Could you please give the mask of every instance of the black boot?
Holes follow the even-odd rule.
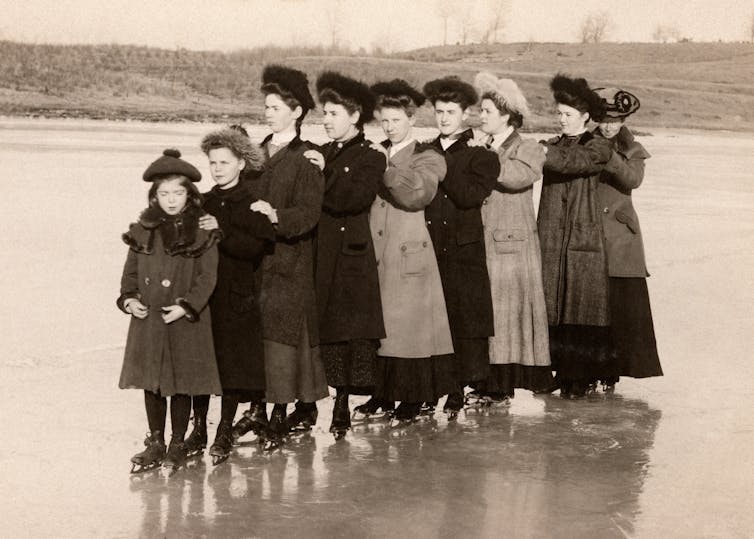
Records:
[[[268,419],[266,409],[266,401],[256,402],[251,403],[250,409],[244,412],[242,417],[233,427],[232,432],[234,441],[236,441],[241,437],[250,431],[259,436],[267,429],[268,423]]]
[[[421,403],[411,403],[401,402],[399,406],[395,410],[394,419],[400,422],[408,422],[416,420],[419,413],[421,407]]]
[[[187,456],[186,444],[182,437],[172,436],[167,452],[166,456],[163,462],[163,467],[173,469],[171,470],[176,470],[184,464]]]
[[[232,431],[233,429],[232,422],[228,421],[221,421],[218,425],[216,436],[209,452],[212,458],[213,465],[217,465],[225,461],[231,453],[233,441]]]
[[[265,434],[265,450],[270,451],[275,449],[283,444],[286,436],[289,431],[288,425],[286,419],[286,404],[275,404],[272,411]]]
[[[165,457],[166,449],[162,431],[154,431],[148,434],[144,442],[145,450],[136,454],[131,458],[132,466],[131,473],[141,473],[159,467]]]
[[[288,430],[302,430],[306,431],[311,429],[316,423],[318,412],[315,402],[307,403],[300,401],[296,402],[294,411],[285,419],[288,426]]]
[[[189,457],[202,454],[207,445],[208,438],[207,433],[206,416],[198,415],[195,410],[193,421],[193,426],[191,432],[185,441],[187,453]]]
[[[349,394],[344,391],[338,391],[333,408],[333,415],[331,425],[329,431],[334,434],[336,441],[344,437],[346,432],[350,429],[351,425],[349,405]]]
[[[458,412],[463,408],[464,400],[463,390],[459,391],[454,391],[448,394],[448,396],[444,405],[443,410],[446,413]]]
[[[384,400],[376,397],[372,397],[365,403],[355,407],[354,412],[355,417],[361,416],[368,417],[381,413],[389,416],[394,412],[395,408],[394,402]]]

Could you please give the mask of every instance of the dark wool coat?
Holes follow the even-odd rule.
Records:
[[[213,344],[210,310],[207,305],[216,282],[218,255],[216,244],[220,234],[197,230],[194,243],[180,253],[172,255],[166,253],[161,233],[150,226],[145,228],[143,220],[132,225],[123,238],[130,246],[121,280],[121,294],[116,304],[125,312],[124,301],[129,298],[136,298],[150,309],[148,315],[143,321],[131,315],[119,387],[144,389],[168,396],[176,394],[220,394],[221,390]],[[186,311],[188,315],[166,325],[161,317],[161,308],[179,303]]]
[[[263,321],[263,333],[265,339],[291,346],[299,346],[302,323],[306,321],[311,347],[318,344],[317,308],[315,295],[313,247],[314,230],[321,215],[324,186],[322,172],[302,155],[309,148],[297,137],[267,160],[261,175],[251,183],[252,194],[257,198],[268,202],[276,209],[278,218],[274,251],[264,258],[260,299]],[[269,136],[263,143],[267,152]]]
[[[497,154],[482,147],[470,147],[466,144],[474,135],[469,128],[447,150],[443,150],[439,136],[431,143],[446,158],[447,172],[436,195],[425,211],[425,218],[433,243],[441,277],[451,331],[454,338],[482,338],[494,335],[493,310],[485,250],[483,223],[480,209],[494,188],[500,171],[500,164]]]
[[[344,143],[331,142],[319,148],[326,160],[324,202],[317,233],[316,281],[321,343],[343,342],[358,339],[380,339],[385,337],[376,260],[369,224],[369,210],[376,197],[386,166],[385,156],[372,148],[362,133]]]
[[[630,131],[624,126],[614,138],[610,139],[612,150],[611,156],[601,175],[597,190],[597,196],[602,218],[606,241],[609,276],[614,277],[645,277],[649,275],[646,266],[642,236],[637,214],[633,206],[631,192],[641,185],[644,175],[644,161],[650,156],[640,143],[635,141]]]
[[[537,221],[542,252],[543,280],[549,325],[572,324],[594,326],[609,326],[607,259],[601,218],[597,207],[596,192],[600,174],[611,154],[609,141],[586,132],[578,137],[561,136],[547,142],[548,150],[544,166],[543,184]]]
[[[260,268],[263,252],[274,242],[274,230],[268,218],[263,214],[249,210],[250,204],[256,200],[251,194],[248,182],[243,181],[227,191],[216,187],[205,195],[204,209],[216,218],[224,236],[218,246],[219,256],[216,287],[210,301],[214,341],[219,373],[224,390],[265,390],[265,380],[262,323],[259,301]]]

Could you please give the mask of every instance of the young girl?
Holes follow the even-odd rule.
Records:
[[[152,182],[148,197],[149,206],[122,239],[130,246],[121,281],[121,294],[117,301],[117,306],[131,317],[119,387],[143,389],[149,429],[145,443],[146,449],[132,457],[132,473],[154,468],[164,460],[165,467],[178,468],[186,458],[185,436],[191,408],[191,395],[219,394],[221,390],[214,350],[208,301],[215,286],[218,256],[216,244],[221,234],[199,230],[198,221],[203,213],[201,196],[193,183],[202,179],[199,170],[180,158],[178,150],[165,150],[162,156],[151,164],[143,174],[144,181]],[[166,456],[164,437],[168,395],[172,398],[170,404],[172,435]]]
[[[265,118],[273,133],[262,143],[268,157],[262,176],[252,182],[252,192],[259,200],[251,204],[250,209],[265,214],[277,232],[274,253],[264,258],[261,292],[260,296],[263,324],[267,401],[275,404],[269,422],[267,433],[270,448],[276,447],[290,428],[301,426],[308,428],[317,421],[316,401],[328,395],[324,369],[319,355],[317,313],[315,296],[313,238],[322,208],[324,183],[321,171],[302,154],[308,149],[299,136],[300,126],[305,115],[314,105],[305,73],[281,66],[271,65],[264,68],[262,91],[265,95]],[[298,399],[299,403],[289,418],[285,416],[288,403]]]
[[[244,178],[262,169],[264,161],[263,151],[251,142],[240,126],[212,132],[204,137],[200,147],[208,157],[210,171],[216,186],[205,195],[204,210],[209,213],[200,219],[200,227],[209,230],[220,228],[224,236],[218,245],[219,255],[217,285],[210,301],[213,334],[218,367],[223,390],[221,417],[210,453],[215,465],[226,459],[231,451],[233,439],[233,422],[239,402],[251,401],[251,407],[240,422],[239,436],[250,430],[259,432],[266,427],[267,420],[264,396],[265,382],[261,319],[257,278],[264,250],[271,245],[274,235],[272,225],[264,215],[249,211],[249,205],[255,201],[249,192],[250,184]],[[187,440],[189,453],[199,453],[206,447],[207,437],[206,419],[209,403],[209,394],[193,398],[194,428]]]

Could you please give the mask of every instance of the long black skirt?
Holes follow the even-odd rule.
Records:
[[[377,356],[376,367],[376,375],[374,396],[385,400],[412,403],[434,402],[443,396],[455,390],[457,386],[453,354],[423,358],[402,358]]]
[[[482,382],[473,386],[482,393],[502,393],[513,397],[515,388],[538,391],[552,387],[554,382],[551,366],[530,366],[518,364],[492,364],[490,368],[490,375]]]
[[[371,395],[374,389],[375,378],[376,352],[379,346],[379,340],[359,339],[353,341],[325,344],[320,344],[321,354],[328,385],[337,388],[347,388],[349,393],[359,395]]]
[[[610,338],[612,359],[616,375],[643,378],[663,375],[658,354],[646,279],[642,278],[610,278]]]
[[[489,341],[487,337],[481,338],[461,338],[453,339],[455,368],[455,375],[459,388],[486,380],[490,373],[489,354]]]

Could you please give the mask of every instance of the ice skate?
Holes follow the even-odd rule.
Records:
[[[430,416],[434,414],[437,405],[437,401],[432,402],[425,402],[421,404],[419,414],[421,416]]]
[[[348,400],[349,395],[346,393],[338,393],[335,399],[333,410],[333,415],[331,425],[329,430],[333,434],[336,441],[342,439],[351,427],[351,421]]]
[[[269,420],[267,428],[264,433],[263,443],[264,443],[263,451],[273,451],[281,447],[284,443],[289,431],[288,425],[286,419],[284,407],[280,408],[276,406],[273,410]]]
[[[135,455],[131,458],[132,467],[130,473],[135,474],[142,473],[160,467],[166,454],[166,449],[161,431],[155,431],[151,433],[147,433],[146,439],[144,440],[145,450]]]
[[[268,425],[268,421],[265,402],[259,403],[252,403],[250,409],[243,412],[242,418],[238,420],[232,429],[232,435],[234,443],[237,443],[240,438],[249,432],[253,432],[256,436],[262,436]]]
[[[186,443],[183,439],[171,438],[167,453],[163,462],[163,468],[169,470],[169,476],[176,472],[179,468],[185,464],[187,453]]]
[[[187,454],[187,458],[198,456],[202,455],[207,445],[207,435],[206,418],[195,416],[194,417],[192,431],[186,439],[185,441]]]
[[[477,390],[473,390],[464,396],[464,407],[470,407],[485,406],[487,403],[487,399]]]
[[[294,411],[286,417],[286,423],[289,431],[302,432],[310,430],[316,423],[318,415],[318,411],[315,403],[303,403],[299,401],[296,403]]]
[[[394,402],[390,401],[386,401],[372,396],[366,403],[355,407],[353,415],[353,420],[365,420],[373,417],[376,418],[391,417],[395,410]]]
[[[602,389],[604,393],[612,393],[615,391],[615,387],[620,378],[617,377],[610,377],[601,381]]]
[[[395,413],[390,423],[391,428],[399,428],[407,426],[417,421],[421,405],[418,403],[406,403],[402,402],[395,410]]]
[[[463,391],[454,391],[449,394],[443,407],[443,412],[447,414],[449,421],[457,419],[458,414],[463,407],[464,400]]]
[[[231,421],[221,421],[218,426],[218,427],[215,439],[210,449],[209,453],[212,459],[213,466],[216,466],[225,461],[229,456],[232,450],[233,440],[233,427]]]

